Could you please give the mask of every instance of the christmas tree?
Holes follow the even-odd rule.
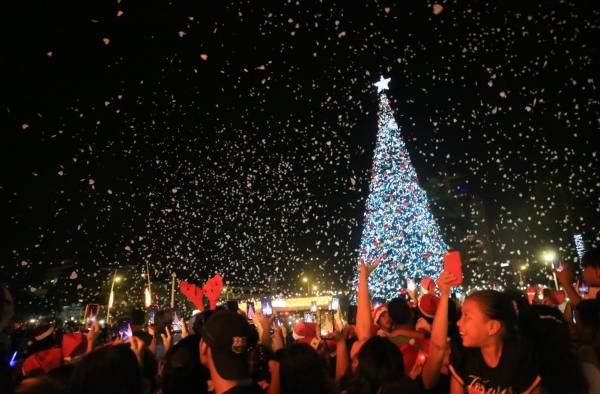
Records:
[[[411,162],[407,148],[396,123],[385,91],[390,80],[382,77],[377,84],[379,96],[378,134],[372,170],[372,176],[364,220],[360,252],[360,257],[368,262],[383,256],[382,262],[371,275],[369,284],[370,292],[373,297],[388,300],[397,296],[405,286],[408,279],[419,279],[426,276],[437,277],[441,270],[443,255],[447,248],[443,240],[438,227],[430,210],[426,193],[419,185],[417,175]]]

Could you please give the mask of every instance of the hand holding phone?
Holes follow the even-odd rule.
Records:
[[[444,254],[444,270],[452,274],[456,277],[456,281],[450,284],[456,286],[461,284],[463,279],[462,270],[461,256],[459,251],[450,251]]]

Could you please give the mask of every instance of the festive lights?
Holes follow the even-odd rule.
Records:
[[[373,163],[371,185],[365,213],[360,252],[360,257],[369,263],[381,257],[382,261],[379,267],[371,274],[369,286],[371,295],[375,298],[390,299],[399,295],[401,289],[407,286],[406,278],[438,277],[441,267],[442,257],[447,248],[431,212],[426,194],[418,183],[418,178],[410,159],[408,150],[396,123],[387,97],[385,93],[389,80],[382,77],[376,85],[379,95],[378,134]]]
[[[575,234],[574,236],[574,240],[577,253],[580,261],[581,261],[585,252],[585,247],[583,239],[583,236],[580,234]]]

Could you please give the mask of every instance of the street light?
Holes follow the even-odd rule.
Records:
[[[544,264],[549,265],[552,273],[556,290],[560,289],[559,288],[557,279],[556,274],[553,268],[553,264],[556,260],[557,258],[557,254],[554,250],[548,249],[549,250],[544,250],[542,253],[542,259],[544,262]]]

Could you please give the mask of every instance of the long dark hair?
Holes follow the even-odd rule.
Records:
[[[502,340],[511,340],[518,339],[519,335],[519,320],[529,313],[525,306],[519,300],[508,294],[493,290],[480,290],[470,294],[467,299],[476,301],[482,309],[483,314],[492,320],[498,320],[503,326]]]
[[[535,305],[531,307],[536,319],[522,330],[532,343],[535,357],[540,367],[541,383],[544,393],[553,394],[582,394],[588,392],[587,383],[580,363],[572,349],[568,325],[558,308],[545,305]]]
[[[345,376],[342,383],[342,387],[346,392],[354,394],[375,394],[381,391],[388,392],[394,392],[393,387],[400,385],[407,379],[404,376],[404,367],[402,354],[398,348],[392,343],[388,339],[376,336],[371,338],[364,343],[358,353],[358,365],[356,370],[353,374]]]
[[[284,351],[279,353],[281,385],[281,394],[290,394],[333,393],[333,383],[324,361],[312,347],[306,344],[299,343],[292,345]]]
[[[162,392],[165,394],[194,393],[200,394],[208,392],[207,381],[209,374],[208,370],[200,363],[199,347],[200,335],[190,335],[180,341],[169,350],[165,356],[165,363],[162,378]]]
[[[87,355],[77,364],[72,377],[69,392],[71,394],[103,394],[107,393],[122,394],[142,394],[142,375],[135,355],[128,345],[116,345],[114,346],[105,346],[94,351]]]

